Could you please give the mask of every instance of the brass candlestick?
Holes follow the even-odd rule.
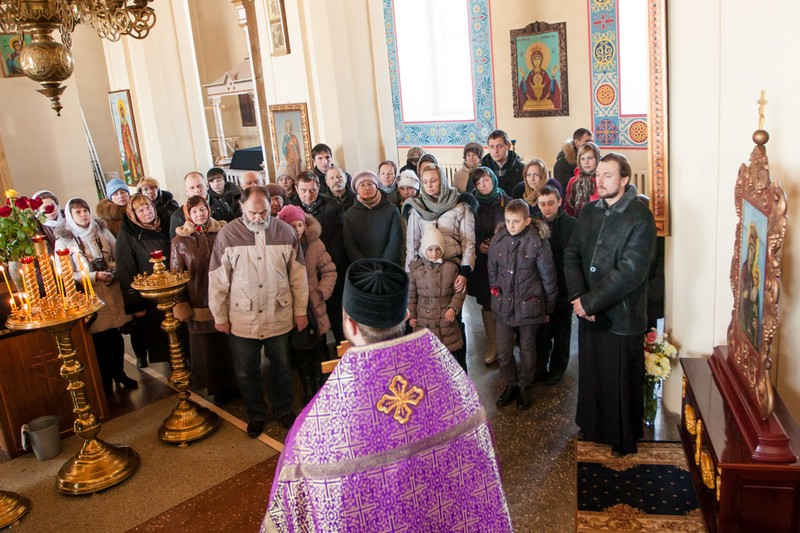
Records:
[[[67,389],[71,396],[76,416],[74,427],[75,433],[84,440],[81,450],[73,457],[66,461],[58,472],[56,486],[61,493],[72,495],[88,494],[111,487],[131,476],[139,466],[139,456],[131,447],[111,445],[97,438],[101,428],[101,423],[94,413],[85,393],[85,383],[83,377],[83,366],[77,359],[70,331],[78,321],[98,311],[105,303],[93,296],[91,299],[75,298],[57,313],[55,309],[29,312],[14,312],[6,323],[8,328],[20,330],[45,329],[56,338],[61,364],[60,375],[69,382]]]
[[[0,490],[0,528],[4,528],[14,523],[27,513],[30,507],[30,501],[26,498],[16,493]]]
[[[171,272],[166,270],[161,251],[152,252],[150,262],[154,265],[153,273],[149,275],[139,274],[130,286],[138,291],[144,298],[154,300],[158,303],[158,309],[166,314],[161,327],[169,336],[170,358],[170,372],[169,380],[178,391],[178,404],[160,426],[158,434],[162,441],[184,447],[188,446],[189,442],[200,439],[214,431],[219,426],[219,416],[207,409],[196,405],[188,400],[191,372],[186,363],[182,346],[176,333],[181,321],[173,316],[173,309],[176,304],[176,296],[181,293],[191,278],[188,272]]]

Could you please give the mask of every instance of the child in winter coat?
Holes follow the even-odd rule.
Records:
[[[519,199],[509,202],[505,210],[505,228],[500,229],[490,242],[488,258],[488,274],[492,300],[491,305],[496,324],[496,348],[501,374],[506,383],[506,388],[497,401],[497,407],[503,407],[517,400],[519,410],[527,410],[531,404],[531,386],[534,380],[536,364],[536,332],[539,324],[545,322],[554,309],[557,293],[557,277],[552,254],[548,241],[549,229],[543,221],[531,219],[528,204]],[[520,338],[520,365],[516,363],[513,353],[515,334]]]
[[[456,317],[462,308],[466,294],[454,291],[454,282],[460,271],[459,264],[451,260],[446,261],[442,259],[444,251],[444,238],[439,230],[432,223],[426,229],[421,240],[418,259],[410,262],[410,279],[408,309],[410,314],[409,325],[415,329],[428,328],[436,335],[451,353],[460,349],[465,345]]]
[[[337,277],[336,267],[324,244],[320,238],[322,230],[320,223],[311,215],[306,213],[299,207],[292,205],[285,205],[278,214],[278,218],[292,226],[295,231],[303,249],[308,279],[309,309],[308,316],[309,320],[308,333],[314,330],[313,336],[310,340],[313,346],[300,348],[294,347],[296,364],[304,390],[305,402],[309,401],[322,385],[321,364],[328,349],[323,340],[330,329],[330,322],[326,309],[326,301],[330,298],[335,286]]]

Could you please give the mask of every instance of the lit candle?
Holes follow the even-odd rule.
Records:
[[[34,308],[38,307],[40,298],[38,283],[36,277],[36,270],[34,262],[34,258],[30,256],[25,256],[20,261],[21,269],[21,273],[24,282],[25,290],[28,296],[28,302],[31,312],[33,312]]]
[[[73,301],[77,294],[70,257],[70,253],[68,249],[56,250],[56,253],[60,266],[61,276],[66,303],[69,304]]]
[[[62,306],[66,309],[66,303],[63,286],[63,281],[61,276],[60,265],[53,256],[53,263],[55,272],[55,276],[58,290],[60,297],[61,295]]]
[[[85,277],[85,290],[88,296],[96,296],[90,277],[90,272],[87,260],[82,256],[78,256],[78,260],[79,266],[82,272]]]
[[[10,296],[11,309],[14,310],[16,309],[16,305],[14,297],[14,293],[11,288],[8,278],[6,274],[4,266],[0,265],[0,271],[1,271]]]
[[[161,250],[156,250],[152,252],[151,252],[150,256],[152,260],[162,260],[163,258],[163,251]]]
[[[45,296],[48,298],[56,296],[58,291],[49,259],[46,241],[42,235],[37,235],[33,237],[35,251],[45,291]]]

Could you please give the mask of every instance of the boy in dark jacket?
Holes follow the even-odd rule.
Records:
[[[557,189],[548,185],[541,190],[537,201],[540,211],[539,217],[548,225],[550,236],[548,240],[550,244],[558,279],[558,296],[553,313],[537,332],[537,356],[536,381],[543,380],[549,385],[557,384],[562,378],[567,368],[569,360],[572,318],[573,314],[572,305],[569,300],[564,271],[564,253],[577,224],[577,220],[566,213],[562,207],[562,197]]]
[[[492,297],[492,312],[496,321],[496,348],[501,374],[506,383],[506,388],[497,401],[497,407],[503,407],[517,400],[519,410],[527,410],[531,404],[531,386],[534,380],[536,364],[536,332],[540,324],[546,321],[554,309],[557,295],[557,278],[551,250],[547,240],[549,232],[546,224],[539,220],[533,221],[530,216],[528,204],[521,200],[514,200],[508,204],[505,210],[505,228],[500,229],[489,244],[488,271]],[[513,354],[515,334],[520,338],[520,363],[518,367]]]

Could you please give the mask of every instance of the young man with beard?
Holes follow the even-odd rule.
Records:
[[[625,156],[611,152],[602,157],[597,167],[596,186],[600,199],[586,205],[580,213],[576,230],[567,248],[564,261],[568,295],[579,320],[579,380],[576,422],[583,437],[594,442],[610,444],[615,457],[637,452],[636,442],[643,436],[644,335],[647,327],[647,288],[649,268],[655,252],[656,230],[653,215],[643,203],[638,201],[635,188],[630,186],[631,168]]]
[[[290,353],[289,334],[293,327],[301,331],[307,327],[308,284],[302,249],[294,231],[288,224],[271,217],[269,195],[265,187],[255,186],[242,192],[243,216],[224,226],[217,236],[209,265],[209,307],[217,330],[230,335],[237,383],[244,400],[248,417],[247,435],[254,438],[260,434],[267,420],[267,409],[264,401],[260,367],[262,346],[271,364],[269,393],[274,417],[286,428],[292,427],[295,417],[292,410],[293,394],[292,378],[289,360]]]

